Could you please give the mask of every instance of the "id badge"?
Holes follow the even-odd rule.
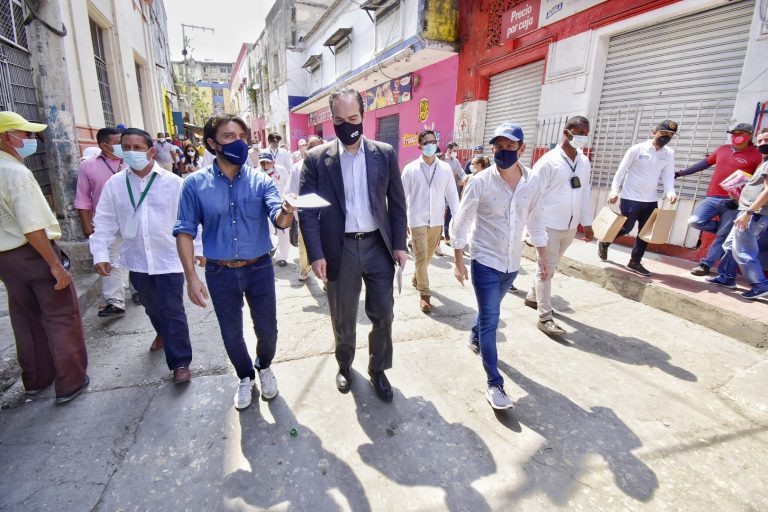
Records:
[[[133,239],[137,236],[139,217],[135,214],[129,215],[124,227],[124,229],[122,233],[122,237],[126,239]]]

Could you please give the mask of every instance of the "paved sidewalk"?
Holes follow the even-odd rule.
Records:
[[[750,300],[740,297],[739,293],[750,288],[740,275],[737,281],[738,290],[729,290],[706,282],[704,277],[697,277],[690,274],[690,269],[696,264],[691,261],[646,251],[642,264],[653,274],[650,278],[639,276],[625,268],[631,248],[614,243],[609,247],[608,261],[602,262],[597,256],[597,242],[585,243],[580,237],[569,247],[559,267],[559,271],[567,275],[590,281],[630,299],[643,303],[748,343],[759,348],[768,348],[768,298]],[[535,250],[526,247],[525,254],[529,259],[535,259]]]

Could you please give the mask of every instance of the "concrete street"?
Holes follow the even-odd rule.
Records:
[[[147,351],[154,334],[142,310],[130,304],[123,319],[104,322],[92,306],[85,314],[92,384],[87,393],[65,407],[53,406],[52,389],[28,400],[18,382],[5,393],[0,419],[0,510],[152,510],[465,511],[504,510],[765,510],[768,506],[765,471],[768,449],[768,362],[765,351],[575,278],[557,274],[553,287],[558,322],[569,332],[563,341],[551,339],[536,330],[536,313],[523,305],[524,292],[510,293],[503,304],[498,349],[507,392],[515,403],[514,411],[494,412],[484,399],[485,377],[480,360],[464,346],[476,309],[471,285],[461,287],[453,277],[449,258],[437,258],[431,267],[434,313],[425,316],[418,309],[418,294],[410,285],[413,262],[407,266],[402,296],[396,297],[394,368],[387,373],[396,390],[393,404],[380,403],[366,377],[367,323],[361,301],[357,356],[351,394],[341,395],[334,386],[335,364],[326,297],[312,276],[307,285],[298,282],[295,265],[277,269],[279,340],[274,370],[281,393],[270,403],[256,398],[249,409],[237,413],[232,404],[237,380],[226,357],[213,310],[187,306],[193,341],[193,380],[189,385],[173,386],[162,354]],[[528,289],[534,264],[526,260],[516,286]],[[252,346],[256,339],[249,327],[245,337]]]

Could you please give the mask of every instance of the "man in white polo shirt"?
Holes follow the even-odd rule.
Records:
[[[427,268],[440,241],[444,219],[444,215],[446,200],[452,213],[458,211],[459,198],[450,165],[436,157],[437,141],[435,131],[425,130],[418,135],[419,146],[423,155],[405,166],[401,177],[406,198],[408,227],[410,231],[413,250],[416,260],[413,284],[419,291],[421,312],[427,313],[431,311],[429,282]]]
[[[657,125],[652,132],[652,138],[629,148],[624,156],[614,177],[608,202],[613,204],[620,198],[620,211],[627,219],[617,236],[627,235],[638,223],[638,232],[644,227],[653,212],[658,206],[658,184],[661,177],[666,198],[672,205],[678,200],[674,188],[674,151],[666,146],[677,132],[678,126],[675,121],[665,120]],[[650,272],[642,266],[641,261],[648,244],[637,236],[626,268],[642,276],[651,276]],[[598,254],[601,260],[607,260],[609,243],[599,242]]]

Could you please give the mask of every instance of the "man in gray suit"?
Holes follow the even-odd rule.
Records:
[[[355,355],[357,311],[362,282],[366,284],[365,311],[373,326],[369,335],[369,376],[378,396],[387,402],[393,398],[392,390],[384,371],[392,367],[392,339],[394,263],[404,267],[406,260],[406,204],[396,153],[390,145],[362,137],[364,108],[362,97],[356,89],[345,88],[332,91],[329,100],[337,139],[309,151],[304,161],[300,183],[300,194],[316,193],[332,204],[326,208],[299,211],[299,222],[313,271],[326,285],[339,369],[336,379],[337,388],[344,394],[350,390],[350,369]]]

